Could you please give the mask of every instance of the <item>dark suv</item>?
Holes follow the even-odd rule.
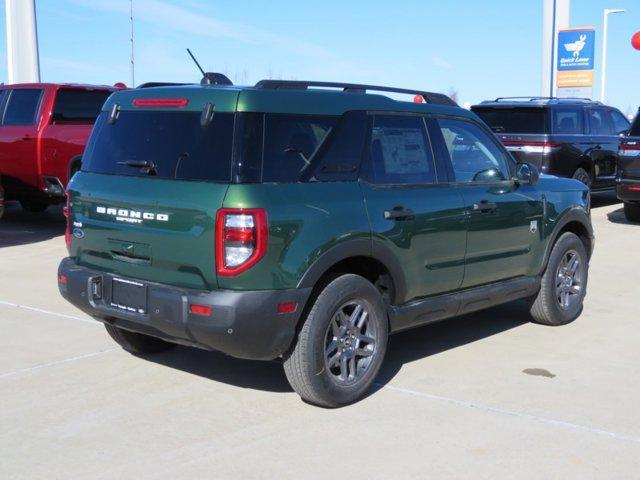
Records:
[[[473,106],[472,110],[487,123],[517,160],[534,164],[544,173],[577,179],[591,187],[593,191],[614,189],[615,185],[617,157],[622,135],[628,131],[629,123],[625,116],[616,109],[591,100],[530,97],[500,98]]]
[[[617,185],[617,197],[624,202],[624,209],[626,218],[630,221],[636,222],[640,222],[640,109],[627,135],[623,138],[619,153],[619,159]]]
[[[59,265],[58,289],[67,300],[105,324],[108,332],[124,349],[136,353],[160,352],[177,343],[223,352],[239,358],[267,360],[281,358],[290,385],[308,402],[332,407],[356,401],[367,392],[380,369],[391,333],[522,298],[529,299],[534,321],[551,325],[565,324],[580,315],[587,285],[588,265],[593,246],[588,189],[579,181],[539,176],[535,166],[516,163],[489,129],[472,113],[464,110],[444,95],[372,86],[315,82],[262,81],[252,88],[221,85],[159,87],[116,92],[102,108],[83,158],[82,168],[68,187],[68,257]],[[423,103],[395,100],[381,93],[416,95]]]

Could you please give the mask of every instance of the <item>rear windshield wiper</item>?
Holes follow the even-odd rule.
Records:
[[[157,174],[156,166],[153,162],[149,161],[141,161],[129,160],[127,161],[117,162],[117,164],[134,168],[140,168],[141,172],[149,175],[153,175]]]

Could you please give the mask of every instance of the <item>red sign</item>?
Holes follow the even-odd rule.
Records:
[[[631,43],[634,49],[635,48],[636,50],[640,50],[640,32],[637,32],[632,36]]]

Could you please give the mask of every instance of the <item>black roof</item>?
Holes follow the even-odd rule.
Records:
[[[500,97],[493,100],[487,100],[478,105],[474,105],[474,107],[499,106],[533,106],[535,107],[571,105],[602,105],[602,103],[588,98],[570,98],[548,97]]]

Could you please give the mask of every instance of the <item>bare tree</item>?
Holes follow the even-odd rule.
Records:
[[[459,97],[459,93],[455,87],[450,87],[448,92],[448,96],[455,102],[458,103]]]

